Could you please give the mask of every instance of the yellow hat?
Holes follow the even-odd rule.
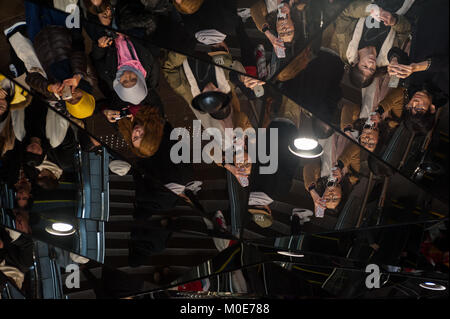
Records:
[[[181,4],[179,4],[174,0],[173,3],[175,7],[180,13],[187,14],[193,14],[198,11],[202,4],[203,4],[204,0],[182,0]]]
[[[67,102],[66,103],[66,107],[69,113],[74,117],[79,119],[83,119],[89,117],[93,114],[95,107],[95,101],[94,97],[90,94],[84,91],[82,91],[83,95],[79,102],[75,104],[71,104]]]

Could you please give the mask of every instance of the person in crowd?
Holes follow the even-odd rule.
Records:
[[[159,99],[155,90],[158,84],[160,67],[158,62],[152,55],[150,51],[137,41],[133,40],[124,34],[118,33],[116,40],[107,36],[101,37],[93,47],[91,55],[96,69],[101,80],[100,87],[104,88],[104,93],[107,97],[111,91],[116,93],[117,97],[112,103],[120,106],[135,105],[140,105],[145,99],[146,103],[155,104]]]
[[[99,28],[98,24],[114,29],[117,29],[116,17],[114,7],[109,0],[99,1],[83,0],[85,11],[86,20],[81,21],[86,32],[93,42],[97,42],[99,38],[106,35],[106,33],[113,32],[108,29]]]
[[[163,64],[162,70],[165,77],[169,84],[176,93],[183,97],[197,118],[205,129],[210,127],[217,128],[223,133],[221,137],[225,138],[225,128],[241,128],[245,130],[252,127],[247,115],[240,108],[240,103],[235,91],[235,85],[229,80],[230,72],[222,68],[173,52],[169,52],[167,60]],[[193,103],[194,99],[202,94],[217,91],[228,95],[227,101],[208,109],[200,105]],[[231,55],[227,52],[219,49],[219,51],[214,51],[209,53],[215,63],[227,67],[232,66],[232,60]],[[248,88],[253,88],[263,82],[244,76],[240,78]],[[226,164],[225,168],[229,170],[239,179],[242,177],[235,165]],[[247,176],[251,169],[251,167],[245,169]]]
[[[120,30],[128,34],[138,37],[144,37],[152,35],[156,30],[158,23],[158,14],[165,14],[171,7],[168,0],[149,1],[133,0],[126,0],[110,1],[112,0],[96,1],[84,0],[84,5],[86,9],[86,17],[90,23],[85,24],[89,35],[96,42],[101,35],[100,30],[95,28],[95,24],[99,24],[116,30]]]
[[[24,281],[25,275],[33,264],[33,242],[30,236],[29,237],[30,229],[28,223],[27,213],[15,210],[16,230],[0,227],[0,272],[14,282],[19,289],[21,289]],[[5,283],[0,276],[0,289]]]
[[[52,110],[47,107],[42,101],[35,100],[26,113],[25,120],[25,128],[27,133],[23,141],[24,149],[24,164],[27,168],[27,173],[32,181],[45,189],[54,189],[58,187],[58,181],[63,173],[63,171],[73,171],[73,157],[77,148],[77,143],[73,129],[69,126],[69,122]]]
[[[432,82],[435,86],[448,95],[448,68],[449,42],[448,38],[449,22],[446,14],[449,4],[447,1],[439,0],[432,0],[423,9],[419,14],[412,35],[412,39],[410,53],[409,57],[402,56],[403,62],[393,58],[388,67],[389,75],[404,79],[408,79],[407,84],[411,86],[420,86],[427,82]],[[393,48],[393,56],[399,49]]]
[[[343,173],[345,163],[339,160],[337,165],[333,168],[331,176],[321,176],[321,164],[320,160],[314,160],[314,161],[305,165],[303,169],[303,176],[305,187],[313,200],[317,218],[317,210],[321,208],[325,214],[330,214],[336,216],[340,211],[345,203],[345,199],[349,195],[352,185],[352,183],[347,175]]]
[[[125,117],[120,119],[120,112],[112,110],[105,110],[104,113],[110,123],[117,123],[117,128],[135,155],[141,158],[147,158],[153,156],[159,149],[163,137],[165,125],[167,124],[161,115],[160,111],[157,107],[145,106],[137,106],[128,108],[129,114]]]
[[[17,138],[15,131],[20,136],[20,124],[17,120],[17,117],[13,115],[13,111],[19,113],[29,106],[32,100],[32,96],[21,87],[8,79],[2,74],[0,74],[0,156],[3,156],[7,152],[13,149]]]
[[[136,200],[140,209],[147,210],[159,210],[172,206],[178,199],[189,200],[185,195],[185,190],[190,190],[196,195],[202,182],[194,181],[192,166],[184,163],[174,164],[171,158],[171,150],[176,141],[170,140],[172,125],[163,119],[158,108],[147,106],[141,106],[138,112],[134,107],[130,107],[130,117],[123,118],[117,121],[117,128],[134,153],[138,158],[134,163],[132,171],[136,189]],[[122,161],[113,161],[110,166],[113,172],[123,176],[130,170],[132,166]],[[114,116],[113,111],[109,111],[106,116]]]
[[[434,125],[437,108],[444,106],[448,101],[448,91],[449,83],[448,62],[449,44],[448,35],[449,23],[446,14],[449,5],[448,1],[434,0],[424,6],[420,12],[414,29],[409,57],[397,48],[393,48],[390,53],[391,62],[388,67],[388,74],[404,80],[404,86],[408,89],[404,90],[405,101],[399,97],[398,105],[405,104],[404,120],[408,128],[417,133],[426,134]]]
[[[45,27],[39,32],[34,41],[34,47],[38,58],[44,70],[36,70],[29,72],[26,78],[27,84],[35,91],[48,101],[65,102],[65,107],[70,115],[78,119],[83,119],[92,115],[95,108],[95,100],[91,93],[92,87],[89,81],[87,73],[87,59],[84,50],[84,42],[82,36],[78,33],[64,27],[55,25]]]
[[[300,29],[298,25],[298,13],[297,4],[294,4],[294,0],[258,0],[251,8],[251,15],[259,31],[263,32],[275,49],[286,49],[286,45],[291,44],[294,40],[296,35],[300,33]],[[280,11],[283,17],[279,17],[279,11]],[[278,5],[281,6],[279,10]]]
[[[18,181],[14,186],[15,192],[16,190],[15,201],[15,206],[21,209],[26,209],[24,210],[30,211],[31,207],[33,203],[32,186],[31,183],[25,173],[23,169],[20,172],[20,176]]]
[[[436,111],[448,103],[448,96],[431,83],[427,82],[420,86],[412,86],[405,91],[403,103],[397,106],[404,105],[403,115],[402,119],[409,130],[418,134],[427,134],[433,127],[436,121]],[[401,103],[400,100],[397,102]]]
[[[384,99],[380,102],[376,111],[370,114],[370,118],[360,118],[360,110],[358,105],[354,104],[346,104],[343,108],[341,114],[341,130],[351,138],[357,138],[360,144],[366,149],[371,152],[375,152],[378,146],[382,146],[383,142],[400,123],[403,115],[403,109],[404,89],[400,88],[395,88],[390,91]]]
[[[364,88],[369,86],[373,81],[379,68],[388,66],[389,62],[387,56],[389,51],[393,46],[402,47],[406,41],[411,31],[411,26],[407,19],[401,15],[394,14],[365,0],[358,0],[350,4],[335,21],[333,33],[334,33],[328,46],[332,50],[339,54],[342,60],[350,65],[349,75],[352,84],[358,88]],[[378,23],[377,27],[369,27],[367,22],[369,15],[375,19],[374,23]]]
[[[210,0],[206,1],[200,0],[174,0],[174,8],[181,14],[183,24],[194,43],[197,41],[206,45],[218,44],[225,41],[228,36],[237,35],[236,30],[241,21],[240,17],[237,14],[237,9],[236,0],[227,1],[215,0]]]

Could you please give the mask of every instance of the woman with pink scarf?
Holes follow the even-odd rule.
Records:
[[[155,89],[158,83],[159,75],[159,63],[152,55],[149,49],[145,47],[140,42],[118,32],[115,39],[107,36],[101,37],[93,48],[91,55],[100,79],[100,87],[106,97],[113,96],[112,103],[115,107],[120,109],[124,107],[143,104],[148,105],[155,104],[159,99],[156,94]]]

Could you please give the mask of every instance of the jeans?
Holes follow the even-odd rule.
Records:
[[[66,26],[66,18],[68,14],[57,10],[48,8],[25,0],[26,24],[27,22],[28,35],[29,39],[33,42],[35,37],[40,31],[40,30],[49,25],[57,25]]]

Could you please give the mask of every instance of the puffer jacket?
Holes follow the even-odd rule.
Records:
[[[152,35],[156,29],[157,25],[157,18],[154,13],[150,11],[138,0],[119,0],[116,6],[115,12],[119,29],[128,32],[138,29],[144,30],[146,35]]]
[[[153,13],[164,14],[172,10],[173,6],[171,1],[169,0],[140,0],[142,4],[147,8],[145,9],[152,11]]]
[[[87,59],[84,50],[84,43],[81,33],[66,28],[62,26],[47,26],[39,32],[34,41],[34,45],[37,56],[47,74],[48,79],[38,72],[30,72],[26,79],[27,84],[35,90],[49,99],[54,99],[54,95],[47,91],[48,85],[57,82],[51,75],[50,68],[53,63],[69,59],[73,74],[81,74],[87,78]]]

